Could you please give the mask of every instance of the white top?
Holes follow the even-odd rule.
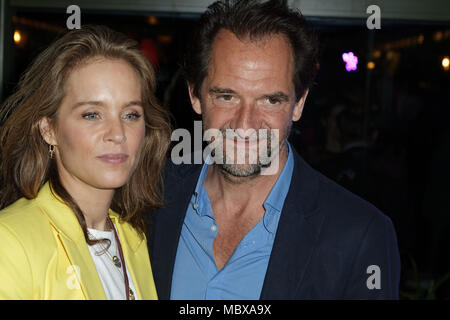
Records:
[[[108,244],[99,243],[92,246],[88,246],[90,252],[102,283],[106,296],[108,300],[126,300],[125,293],[125,285],[122,266],[119,268],[115,266],[112,260],[112,257],[116,256],[120,259],[117,243],[113,231],[104,231],[88,228],[88,231],[90,235],[90,239],[109,239],[111,243],[106,253],[104,249]],[[128,276],[129,286],[133,293],[136,300],[138,299],[136,291],[130,274],[128,268],[126,270]]]

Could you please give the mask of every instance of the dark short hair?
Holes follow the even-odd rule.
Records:
[[[186,81],[191,85],[195,96],[200,98],[200,90],[204,79],[207,75],[209,69],[210,57],[214,40],[219,31],[223,29],[229,30],[239,38],[249,38],[254,41],[275,34],[283,34],[288,40],[292,49],[295,66],[293,77],[297,99],[301,98],[306,90],[312,86],[317,69],[317,54],[318,48],[316,35],[308,29],[306,22],[299,10],[289,9],[286,0],[271,0],[263,2],[258,0],[219,0],[210,5],[202,15],[189,43],[183,66]]]

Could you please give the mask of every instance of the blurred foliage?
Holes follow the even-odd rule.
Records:
[[[447,300],[450,299],[450,296],[446,297],[438,297],[437,294],[439,288],[440,288],[450,280],[450,271],[443,275],[436,278],[423,276],[419,271],[416,263],[414,259],[410,255],[409,257],[411,266],[411,270],[408,270],[408,275],[411,276],[406,278],[405,289],[400,289],[399,296],[400,300],[430,300],[443,299]]]

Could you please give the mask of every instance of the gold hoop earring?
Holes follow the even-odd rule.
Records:
[[[55,150],[55,146],[53,145],[49,145],[49,155],[50,159],[53,159],[54,157]]]

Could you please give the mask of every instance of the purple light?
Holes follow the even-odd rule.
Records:
[[[349,52],[347,53],[343,53],[342,56],[343,61],[346,63],[345,67],[348,72],[357,70],[358,58],[359,57],[355,56],[353,52]]]

